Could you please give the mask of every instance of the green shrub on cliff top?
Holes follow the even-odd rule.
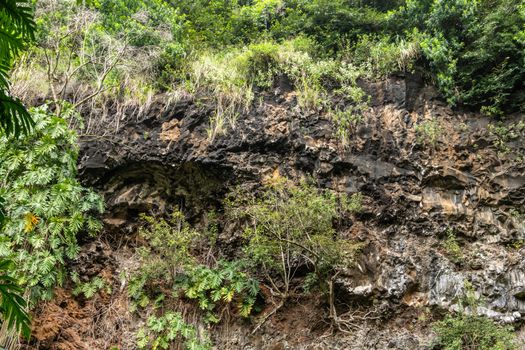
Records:
[[[374,78],[416,67],[436,83],[451,105],[461,105],[482,110],[485,114],[499,115],[524,109],[525,96],[522,92],[525,73],[525,7],[521,2],[512,0],[411,0],[403,1],[283,0],[229,1],[223,0],[201,1],[123,0],[96,0],[84,2],[88,7],[72,6],[73,0],[59,2],[37,2],[40,27],[40,39],[69,26],[80,25],[88,20],[98,24],[88,29],[91,34],[103,34],[113,42],[126,43],[129,49],[123,57],[122,67],[117,67],[108,79],[113,85],[114,98],[119,99],[124,95],[151,94],[151,89],[179,89],[192,73],[193,61],[205,61],[210,54],[226,58],[226,76],[235,77],[242,92],[252,84],[268,87],[277,73],[283,44],[295,38],[307,38],[315,44],[313,63],[330,61],[351,63],[360,68],[363,77]],[[309,80],[298,75],[293,84],[315,106],[322,98],[319,88]],[[41,78],[47,70],[45,56],[37,50],[26,69],[36,71]],[[84,91],[91,91],[98,83],[94,79],[78,80]],[[85,46],[71,54],[76,68],[81,60]],[[294,62],[305,72],[315,65],[309,60]],[[240,67],[233,63],[231,51],[237,51]],[[42,85],[42,79],[27,79],[31,86]],[[68,69],[64,63],[57,72]],[[61,57],[70,57],[64,50]]]

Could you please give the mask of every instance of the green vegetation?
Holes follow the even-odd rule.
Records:
[[[185,274],[178,277],[174,288],[187,298],[197,300],[200,309],[206,312],[205,321],[215,323],[220,322],[220,316],[217,312],[221,303],[228,304],[238,298],[237,311],[241,317],[247,317],[251,314],[259,289],[258,283],[255,279],[249,278],[242,268],[242,264],[238,262],[219,261],[213,268],[201,265],[197,265]]]
[[[524,98],[518,91],[523,88],[523,73],[524,43],[522,39],[525,21],[525,9],[522,3],[511,0],[482,1],[454,0],[452,1],[408,1],[404,9],[400,13],[408,19],[412,18],[414,25],[417,26],[416,20],[423,20],[421,45],[423,54],[430,64],[430,69],[442,91],[452,105],[459,104],[478,108],[490,115],[498,115],[515,110],[523,110]]]
[[[363,34],[359,39],[352,49],[347,55],[352,55],[351,61],[358,65],[365,76],[371,78],[379,78],[387,76],[395,72],[413,71],[415,67],[415,61],[420,57],[420,45],[416,38],[413,40],[401,38],[397,38],[393,39],[389,36],[371,35]]]
[[[53,287],[63,281],[64,273],[63,268],[66,259],[74,259],[78,254],[77,234],[84,230],[93,234],[101,228],[100,222],[93,218],[92,214],[103,211],[103,200],[92,191],[81,186],[76,177],[77,173],[76,162],[78,155],[77,141],[75,132],[70,130],[65,120],[54,116],[44,106],[31,111],[35,124],[32,133],[18,137],[0,136],[0,194],[5,200],[4,208],[6,218],[0,241],[0,257],[13,260],[17,268],[15,274],[30,292],[32,301],[51,298]]]
[[[79,277],[77,273],[71,273],[71,281],[75,284],[75,288],[73,290],[73,295],[77,296],[81,294],[87,299],[91,298],[100,291],[103,291],[109,294],[111,293],[111,286],[107,284],[105,280],[101,277],[97,276],[86,282],[82,282]]]
[[[138,349],[169,349],[172,342],[181,341],[184,343],[185,349],[192,350],[206,350],[211,349],[211,345],[206,335],[199,335],[196,328],[187,324],[181,314],[176,312],[168,312],[159,317],[152,315],[147,319],[146,326],[139,329],[136,336]]]
[[[525,133],[525,122],[521,121],[509,125],[505,125],[501,123],[489,124],[487,128],[490,135],[494,137],[493,145],[503,154],[511,153],[512,149],[509,145],[509,142],[519,140]]]
[[[31,332],[30,325],[30,318],[27,312],[27,303],[23,296],[23,288],[19,285],[17,280],[9,275],[13,274],[14,266],[12,261],[3,259],[0,263],[0,310],[3,316],[4,321],[7,322],[8,328],[21,333],[27,340],[29,337]]]
[[[264,279],[268,283],[267,287],[273,296],[278,298],[274,312],[285,304],[288,298],[317,287],[323,293],[329,296],[329,300],[333,303],[331,292],[332,279],[337,273],[339,267],[351,265],[360,246],[352,241],[339,238],[333,226],[334,219],[361,210],[362,197],[358,194],[349,199],[345,197],[340,198],[328,191],[321,191],[305,182],[297,185],[284,178],[277,178],[268,184],[260,195],[246,194],[235,194],[227,203],[231,217],[237,220],[241,219],[246,220],[244,235],[247,242],[244,250],[247,258],[253,267]],[[311,272],[300,284],[295,283],[298,262],[306,265]]]
[[[394,74],[416,73],[437,86],[450,106],[474,110],[497,119],[487,127],[495,146],[503,153],[509,153],[525,131],[523,121],[510,125],[499,122],[507,114],[525,111],[525,3],[512,0],[170,0],[4,0],[0,5],[0,306],[9,326],[28,335],[27,307],[52,297],[53,288],[65,281],[65,263],[79,254],[78,234],[95,234],[102,226],[95,216],[103,212],[103,199],[77,181],[78,136],[72,129],[88,134],[92,129],[118,127],[123,116],[146,110],[155,94],[165,93],[169,100],[192,94],[196,105],[214,107],[207,136],[213,141],[266,97],[281,93],[298,113],[328,118],[342,146],[347,147],[371,107],[361,81],[382,79]],[[142,243],[136,252],[141,264],[129,277],[128,294],[135,311],[149,318],[137,335],[138,348],[167,348],[177,342],[191,349],[210,348],[209,339],[195,322],[208,325],[220,322],[224,313],[247,318],[255,312],[261,282],[270,291],[275,308],[262,322],[292,297],[317,290],[328,297],[332,322],[344,322],[336,313],[333,284],[342,267],[351,265],[361,245],[338,236],[337,225],[362,209],[362,196],[341,197],[304,182],[297,184],[278,177],[257,193],[237,193],[227,202],[225,215],[244,232],[236,259],[217,254],[218,225],[195,229],[178,210],[168,220],[143,216],[144,226],[139,233]],[[507,349],[509,331],[477,315],[462,313],[436,324],[440,344],[446,349],[469,347]],[[438,119],[432,117],[414,126],[418,143],[435,148],[444,133]],[[73,273],[74,294],[90,298],[100,291],[110,291],[101,276],[83,282]],[[442,247],[454,263],[464,259],[455,235],[449,231]],[[191,305],[198,311],[197,322],[174,310],[174,301]],[[297,275],[298,267],[310,272],[307,277]],[[28,113],[20,101],[34,106]],[[152,136],[144,132],[144,141]]]
[[[465,349],[488,350],[516,350],[518,349],[512,327],[499,325],[492,320],[477,314],[478,301],[475,296],[473,288],[469,282],[465,282],[465,294],[461,302],[462,309],[457,315],[448,315],[441,321],[435,323],[434,327],[437,337],[435,341],[435,345],[444,350],[461,350]]]
[[[158,220],[154,218],[143,215],[142,219],[148,224],[139,231],[139,235],[148,243],[137,250],[141,263],[139,270],[132,276],[128,289],[128,294],[136,306],[145,307],[149,305],[151,300],[154,300],[160,296],[149,294],[147,286],[155,281],[162,281],[167,285],[173,284],[177,273],[196,264],[195,258],[192,249],[195,249],[199,236],[199,232],[191,228],[180,211],[175,211],[169,220]]]
[[[294,296],[317,289],[329,296],[333,303],[331,280],[340,268],[351,265],[360,244],[337,237],[334,220],[362,210],[362,197],[359,193],[352,196],[337,196],[329,191],[321,191],[305,182],[298,185],[278,176],[257,195],[243,192],[233,193],[226,201],[227,215],[230,220],[244,227],[244,240],[241,249],[244,255],[235,260],[218,259],[215,255],[215,239],[218,233],[214,213],[207,215],[207,226],[198,231],[188,223],[180,211],[175,211],[168,220],[141,215],[145,225],[139,230],[145,244],[137,250],[141,261],[140,267],[131,273],[128,289],[128,294],[137,312],[148,312],[152,314],[147,323],[137,334],[138,347],[166,347],[173,342],[183,342],[187,348],[191,348],[188,342],[207,348],[206,334],[196,332],[201,322],[210,325],[219,323],[225,314],[248,318],[257,310],[256,303],[261,281],[271,290],[272,300],[278,298],[275,310],[262,318],[263,322]],[[189,303],[200,311],[198,320],[189,321],[171,307],[181,301]],[[295,276],[299,265],[305,265],[311,272],[307,277]]]
[[[344,113],[351,113],[353,120],[359,119],[367,107],[367,99],[364,92],[357,86],[356,81],[360,74],[359,70],[351,64],[343,64],[332,59],[318,59],[311,53],[315,51],[314,43],[309,39],[300,37],[293,40],[285,41],[279,44],[272,41],[265,41],[242,48],[214,54],[205,53],[193,65],[188,83],[192,91],[208,96],[213,96],[217,107],[210,130],[210,139],[224,132],[225,125],[233,126],[238,115],[243,111],[247,111],[254,98],[254,89],[264,90],[272,87],[276,78],[286,76],[295,88],[298,104],[304,111],[337,108],[340,104],[346,107]],[[347,117],[337,118],[338,114],[332,113],[337,117],[333,117],[341,127],[348,124]],[[341,130],[341,138],[344,139],[345,133]],[[330,94],[335,94],[335,99],[330,98]]]
[[[485,317],[465,314],[460,314],[455,316],[448,316],[443,320],[435,324],[434,330],[438,335],[437,343],[445,350],[459,350],[468,349],[491,350],[507,350],[518,349],[514,342],[514,336],[512,327],[506,326],[500,326],[493,321]]]
[[[182,336],[188,349],[206,349],[207,340],[202,337],[196,338],[196,326],[187,324],[179,313],[169,311],[170,300],[181,298],[195,302],[197,307],[202,313],[202,321],[209,324],[218,323],[225,311],[236,313],[242,317],[249,317],[259,291],[259,282],[247,274],[242,262],[220,260],[207,265],[198,262],[198,248],[206,244],[213,246],[213,242],[205,242],[214,236],[215,229],[212,221],[208,230],[201,232],[191,228],[180,211],[175,211],[169,220],[159,219],[143,215],[142,218],[146,224],[140,231],[141,236],[148,243],[137,251],[142,259],[139,269],[132,274],[128,289],[128,295],[135,305],[134,310],[148,308],[165,310],[158,316],[151,316],[147,323],[149,329],[141,329],[137,335],[137,345],[143,349],[150,343],[165,349],[171,341],[178,340],[178,335]]]
[[[16,81],[12,90],[29,102],[39,99],[52,99],[54,112],[60,117],[63,104],[80,108],[90,102],[83,112],[93,115],[87,127],[96,127],[100,122],[93,117],[106,112],[108,104],[120,114],[127,108],[145,109],[155,93],[166,92],[178,97],[183,90],[203,99],[212,98],[215,111],[210,120],[209,136],[211,140],[235,125],[236,118],[252,108],[255,93],[272,88],[278,79],[287,78],[296,92],[297,102],[303,111],[316,109],[334,121],[336,133],[344,146],[349,143],[349,135],[367,109],[367,98],[355,82],[359,79],[377,79],[397,72],[418,71],[435,82],[451,105],[468,107],[495,116],[524,110],[525,95],[519,92],[525,80],[525,6],[513,0],[455,0],[446,2],[435,0],[380,1],[274,0],[235,1],[215,0],[211,1],[111,0],[82,1],[80,6],[73,6],[75,0],[64,0],[56,2],[38,2],[38,31],[35,44],[14,71]]]
[[[15,58],[25,49],[27,42],[34,38],[35,24],[33,18],[33,12],[28,1],[6,0],[0,4],[0,136],[3,134],[16,137],[22,133],[27,135],[33,125],[33,121],[25,108],[18,99],[10,95],[9,71]],[[0,262],[0,311],[2,315],[2,323],[6,324],[8,332],[21,334],[26,340],[30,335],[30,318],[27,311],[27,303],[23,296],[24,291],[15,277],[11,277],[15,269],[13,261],[3,258]],[[6,202],[0,191],[0,233],[4,228],[7,221],[5,206]]]
[[[438,142],[441,137],[443,132],[441,127],[439,121],[434,118],[430,120],[426,120],[415,126],[416,135],[416,139],[418,143],[424,145],[431,146],[435,148]]]
[[[455,234],[452,229],[448,229],[446,239],[442,242],[442,246],[445,251],[447,255],[453,262],[457,263],[462,262],[464,258],[461,247],[458,242]]]
[[[30,0],[5,0],[0,5],[0,130],[10,135],[18,135],[21,133],[28,133],[32,126],[33,122],[28,112],[18,99],[11,96],[10,93],[9,72],[15,60],[26,47],[28,42],[35,38],[34,37],[36,26],[33,17],[33,11]]]

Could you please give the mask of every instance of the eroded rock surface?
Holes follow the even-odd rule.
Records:
[[[493,120],[473,113],[450,110],[433,89],[410,75],[362,85],[371,96],[371,107],[364,120],[351,129],[349,146],[343,147],[334,134],[334,126],[323,111],[305,112],[299,108],[293,92],[284,91],[268,94],[223,134],[211,141],[208,137],[209,120],[214,107],[198,99],[188,97],[166,106],[161,99],[145,115],[131,115],[121,122],[118,130],[101,130],[98,136],[82,138],[80,166],[82,180],[104,192],[109,211],[104,220],[108,231],[121,235],[132,234],[138,213],[145,211],[163,213],[177,205],[196,215],[202,210],[218,205],[226,192],[234,186],[256,187],[278,169],[280,174],[295,179],[312,175],[320,186],[347,193],[362,192],[365,197],[365,209],[356,219],[348,236],[367,243],[357,266],[344,272],[337,280],[337,292],[342,301],[381,308],[383,320],[366,322],[352,335],[315,330],[321,307],[309,300],[301,313],[299,304],[283,310],[258,333],[252,335],[250,325],[235,325],[226,336],[217,336],[218,349],[425,349],[432,334],[427,326],[430,319],[429,310],[456,310],[464,288],[464,280],[469,280],[483,302],[482,313],[503,322],[519,324],[525,319],[525,227],[523,214],[525,210],[525,139],[523,134],[506,143],[511,151],[502,153],[498,137],[486,128]],[[461,257],[453,260],[444,245],[449,229],[454,232],[461,247]],[[434,120],[438,122],[437,141],[432,143],[429,137],[416,131],[416,126]],[[505,126],[523,120],[522,114],[505,119]],[[227,230],[220,237],[226,242],[235,238]],[[234,254],[225,243],[225,255]],[[115,275],[122,268],[116,260]],[[118,255],[119,247],[112,246],[113,254]]]

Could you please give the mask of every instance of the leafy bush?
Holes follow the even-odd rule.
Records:
[[[237,262],[219,261],[216,266],[212,268],[202,265],[198,265],[192,268],[182,276],[178,276],[175,284],[175,288],[180,291],[185,297],[197,300],[200,309],[206,312],[205,321],[215,323],[220,321],[218,310],[221,302],[227,305],[237,299],[237,308],[240,316],[247,317],[251,314],[254,303],[259,292],[259,286],[257,281],[243,272],[241,264]]]
[[[145,327],[140,328],[136,335],[136,341],[138,349],[168,349],[173,342],[178,341],[182,341],[186,349],[191,350],[206,350],[211,349],[211,344],[207,338],[207,334],[199,334],[196,328],[186,323],[180,313],[168,312],[161,316],[157,316],[153,315],[148,318]]]
[[[301,33],[314,38],[327,50],[334,51],[339,49],[344,41],[354,41],[357,36],[361,34],[379,32],[387,23],[386,13],[379,11],[371,6],[367,6],[361,2],[354,3],[343,0],[295,0],[291,1],[286,1],[287,16],[283,17],[279,24],[274,25],[274,35],[287,37]]]
[[[30,290],[33,297],[37,299],[50,297],[52,288],[63,280],[63,266],[66,259],[74,259],[78,253],[77,234],[84,231],[94,234],[101,228],[101,224],[91,215],[104,210],[101,197],[89,189],[82,187],[76,178],[77,173],[76,162],[78,155],[78,147],[75,133],[68,129],[66,120],[53,116],[45,106],[31,111],[36,124],[32,134],[16,138],[0,137],[0,195],[6,199],[5,206],[6,222],[1,235],[0,248],[0,257],[14,259],[17,267],[16,276],[20,277],[22,284]]]
[[[351,263],[358,246],[353,242],[337,237],[332,222],[340,213],[337,197],[329,191],[320,191],[304,182],[297,186],[285,178],[278,178],[266,186],[263,192],[258,196],[251,194],[234,195],[227,203],[232,218],[247,218],[244,235],[247,241],[245,253],[255,267],[269,282],[274,295],[278,295],[285,300],[295,288],[292,284],[299,263],[305,264],[313,270],[309,280],[326,291],[326,284],[339,266],[347,266]],[[355,197],[351,202],[346,201],[342,208],[360,210],[360,197]],[[273,276],[279,276],[278,280]]]
[[[509,145],[509,142],[519,140],[525,132],[525,122],[521,121],[519,122],[506,125],[502,123],[492,123],[487,126],[488,132],[494,137],[493,144],[497,149],[497,150],[503,154],[511,153],[512,149]]]
[[[236,310],[241,317],[249,317],[260,289],[258,282],[247,274],[241,262],[219,260],[210,266],[197,262],[198,248],[204,246],[203,239],[213,239],[217,234],[212,214],[209,215],[209,227],[201,232],[194,229],[187,223],[182,212],[176,210],[168,220],[141,215],[146,225],[139,230],[140,236],[144,239],[146,244],[138,250],[141,260],[140,266],[131,277],[128,288],[128,294],[134,305],[132,309],[149,307],[158,308],[172,298],[184,298],[197,301],[196,307],[203,312],[203,321],[209,323],[218,323],[224,311],[231,309],[232,304],[236,304]],[[138,345],[141,349],[147,346],[165,348],[172,342],[182,337],[185,341],[187,348],[204,349],[207,342],[202,343],[195,338],[195,326],[187,325],[179,314],[168,310],[158,316],[152,316],[148,321],[148,329],[141,330],[138,335]],[[210,248],[215,244],[209,241]]]
[[[102,27],[112,35],[124,41],[133,47],[132,53],[136,54],[145,50],[154,52],[149,58],[152,62],[150,69],[148,82],[160,89],[170,85],[173,80],[172,76],[176,76],[187,54],[189,44],[186,38],[187,24],[185,17],[178,8],[173,6],[165,1],[159,0],[102,0],[96,2],[94,7],[102,14]],[[143,70],[145,61],[140,62]],[[130,56],[127,60],[134,60]],[[136,69],[142,69],[138,65]]]
[[[465,349],[488,350],[517,350],[514,334],[511,326],[502,326],[485,317],[474,315],[460,314],[455,316],[449,315],[443,320],[435,323],[434,330],[437,335],[436,343],[442,350],[461,350]]]
[[[138,249],[141,264],[139,270],[135,273],[130,282],[128,290],[129,296],[135,304],[145,308],[150,302],[151,297],[147,289],[148,285],[160,280],[167,285],[173,284],[175,280],[175,276],[186,269],[193,267],[196,263],[193,253],[200,234],[189,225],[185,220],[183,213],[179,211],[174,211],[168,220],[156,218],[144,215],[140,215],[146,225],[139,230],[139,235],[148,243]]]
[[[412,8],[417,12],[425,14],[425,38],[421,43],[423,53],[430,62],[432,70],[439,86],[452,105],[460,104],[478,108],[490,115],[499,115],[507,111],[524,110],[524,96],[519,92],[523,87],[525,72],[522,63],[525,57],[524,45],[519,39],[519,33],[523,30],[525,23],[525,13],[520,3],[511,0],[477,1],[453,0],[455,1],[434,1],[428,8],[416,7]]]
[[[512,327],[499,325],[492,320],[478,314],[479,301],[473,286],[469,281],[464,281],[464,293],[459,302],[460,312],[455,315],[448,315],[442,320],[434,323],[433,328],[437,335],[434,344],[444,350],[461,350],[465,349],[488,350],[516,350],[518,349]]]

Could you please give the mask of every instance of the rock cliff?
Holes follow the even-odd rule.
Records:
[[[119,276],[134,264],[132,255],[138,213],[146,211],[164,213],[179,205],[197,222],[203,210],[221,207],[221,199],[234,185],[252,189],[276,172],[293,180],[312,176],[320,187],[348,193],[361,192],[364,196],[364,208],[344,235],[366,243],[357,265],[344,271],[335,282],[338,301],[356,308],[356,327],[352,334],[331,331],[322,322],[323,304],[315,297],[301,299],[287,306],[252,335],[253,324],[234,320],[212,332],[218,349],[426,349],[432,336],[429,321],[448,310],[456,310],[467,279],[482,301],[481,312],[502,322],[520,325],[525,318],[525,141],[525,129],[513,127],[523,120],[523,115],[510,116],[500,123],[478,114],[449,108],[433,88],[414,75],[360,84],[371,97],[369,110],[362,121],[352,126],[349,144],[343,147],[334,135],[333,124],[322,111],[304,112],[298,107],[296,97],[284,82],[268,93],[262,93],[249,112],[238,116],[236,123],[223,134],[210,141],[207,131],[215,106],[205,98],[186,96],[170,103],[161,95],[147,111],[139,115],[129,113],[114,130],[103,129],[82,138],[79,165],[82,180],[104,194],[107,205],[104,233],[96,239],[85,238],[80,260],[70,264],[84,276],[102,275],[112,284],[113,292],[90,300],[74,299],[67,289],[59,289],[56,300],[40,307],[36,315],[35,340],[40,349],[132,349],[132,332],[140,321],[129,313],[125,304],[125,282]],[[221,228],[220,245],[224,256],[235,255],[236,231],[226,226]],[[452,253],[446,243],[451,239],[461,248]],[[431,125],[431,130],[423,131],[423,125]]]

